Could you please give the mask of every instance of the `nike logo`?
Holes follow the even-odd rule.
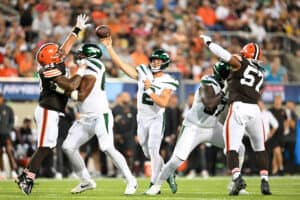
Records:
[[[80,185],[80,186],[82,189],[88,187],[89,185],[90,184],[86,184],[84,185]]]

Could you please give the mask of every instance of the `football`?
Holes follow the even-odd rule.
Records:
[[[105,38],[110,36],[111,34],[110,28],[106,25],[100,25],[96,27],[96,34],[100,39]]]

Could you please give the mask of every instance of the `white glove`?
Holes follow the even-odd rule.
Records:
[[[212,40],[210,36],[205,35],[201,34],[200,37],[201,38],[202,38],[205,44],[208,45],[212,42]]]
[[[86,22],[90,19],[89,18],[86,14],[81,14],[77,16],[76,27],[77,27],[81,30],[83,30],[89,26],[90,26],[90,24]]]

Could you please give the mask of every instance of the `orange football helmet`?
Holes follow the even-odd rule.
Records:
[[[53,43],[44,43],[39,49],[36,54],[36,59],[39,64],[43,66],[53,63],[59,63],[61,59],[59,53],[59,47],[57,44]]]
[[[249,43],[245,45],[240,52],[243,57],[256,60],[260,60],[262,56],[262,51],[259,46],[258,44],[254,43]]]

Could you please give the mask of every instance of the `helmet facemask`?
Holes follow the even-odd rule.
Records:
[[[250,60],[255,63],[259,64],[263,62],[260,60],[262,57],[262,51],[258,44],[256,43],[249,43],[245,45],[240,52],[240,54],[241,56]]]
[[[62,62],[61,61],[65,55],[63,51],[64,50],[61,50],[57,44],[53,43],[44,43],[39,49],[36,54],[36,60],[39,64],[40,66],[44,67],[51,66],[60,62]]]
[[[222,61],[220,61],[216,63],[213,68],[213,71],[215,79],[221,84],[219,85],[224,85],[224,81],[229,77],[230,71],[230,66],[229,64]]]
[[[77,52],[76,56],[77,57],[75,58],[80,60],[86,58],[95,58],[100,59],[102,55],[102,51],[101,50],[97,45],[93,44],[84,44]]]
[[[169,64],[171,61],[169,56],[163,49],[153,50],[152,54],[149,59],[150,61],[150,65],[149,63],[152,72],[155,73],[159,72],[167,68]],[[156,60],[160,60],[163,62],[159,65],[161,66],[153,66],[153,61],[155,61]]]

